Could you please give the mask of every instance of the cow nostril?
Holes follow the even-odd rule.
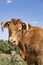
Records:
[[[16,42],[15,40],[14,43]]]
[[[13,39],[10,39],[11,42],[13,42]]]

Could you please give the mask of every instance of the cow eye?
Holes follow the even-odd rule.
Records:
[[[19,26],[18,31],[21,31],[21,27],[20,28]]]
[[[17,31],[22,31],[20,29]]]
[[[20,29],[16,32],[20,32],[21,30]]]
[[[20,30],[19,28],[16,32],[18,33],[22,31]]]
[[[10,25],[10,22],[8,22],[8,25]]]

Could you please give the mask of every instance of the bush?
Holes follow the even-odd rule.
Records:
[[[11,50],[15,50],[18,54],[19,52],[19,48],[15,46],[9,45],[7,39],[6,41],[0,40],[0,53],[5,53],[10,54]]]
[[[9,45],[7,41],[0,40],[0,65],[26,65],[26,64],[22,58],[20,57],[19,52],[19,48],[18,47]],[[17,54],[17,56],[16,54],[13,58],[10,53],[12,50],[15,50]]]
[[[0,65],[26,65],[26,64],[22,58],[21,58],[19,54],[18,54],[13,57],[9,54],[0,54]]]

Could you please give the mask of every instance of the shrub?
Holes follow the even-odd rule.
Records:
[[[22,58],[21,58],[19,54],[18,54],[13,57],[9,54],[0,54],[0,65],[26,65],[26,64]]]
[[[19,52],[19,48],[16,46],[9,45],[7,39],[6,41],[0,40],[0,53],[5,53],[10,54],[11,50],[15,50],[18,54]]]

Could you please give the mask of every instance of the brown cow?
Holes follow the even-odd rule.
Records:
[[[26,61],[28,65],[30,65],[34,63],[36,64],[34,65],[43,65],[43,29],[39,27],[35,26],[32,26],[29,24],[24,23],[22,20],[18,19],[12,19],[9,21],[4,22],[0,23],[2,24],[2,31],[4,27],[8,28],[9,32],[9,36],[8,39],[9,43],[14,45],[18,45],[18,46],[20,50],[20,54],[22,58]]]

